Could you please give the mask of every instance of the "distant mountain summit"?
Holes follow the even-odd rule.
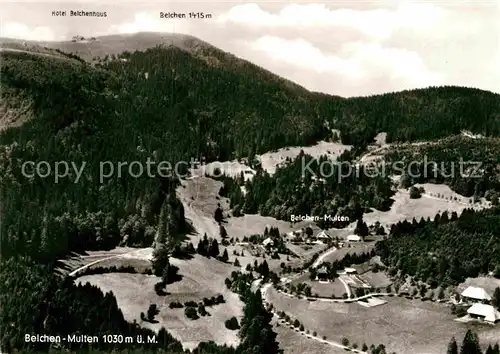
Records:
[[[159,45],[166,46],[174,45],[179,48],[193,52],[195,52],[201,48],[216,48],[209,44],[195,37],[189,35],[169,33],[141,32],[132,34],[121,34],[87,38],[76,34],[72,39],[64,41],[30,41],[6,38],[0,38],[0,43],[7,47],[9,43],[14,44],[26,43],[29,47],[37,46],[60,50],[80,56],[83,59],[89,61],[96,57],[103,57],[106,55],[117,55],[123,52],[145,51],[145,50]]]
[[[282,78],[267,70],[220,49],[196,37],[190,35],[177,33],[143,32],[129,34],[120,34],[86,38],[76,34],[71,40],[63,41],[30,41],[6,38],[0,38],[0,47],[39,52],[49,50],[60,51],[77,56],[88,62],[93,63],[100,59],[115,57],[125,52],[145,51],[158,46],[167,49],[173,47],[181,49],[203,60],[211,66],[223,66],[229,70],[237,68],[244,70],[256,69],[259,76],[267,81],[279,81],[292,89],[307,92],[305,88],[289,80]]]

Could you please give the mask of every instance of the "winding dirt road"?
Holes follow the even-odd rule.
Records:
[[[75,276],[81,271],[94,265],[108,260],[120,258],[129,258],[135,256],[143,255],[143,257],[147,257],[150,252],[151,252],[150,248],[143,248],[132,251],[103,258],[102,258],[80,267],[75,270],[74,270],[67,275],[70,276]]]

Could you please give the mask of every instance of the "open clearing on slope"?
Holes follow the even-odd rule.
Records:
[[[391,280],[384,272],[380,271],[375,273],[371,271],[370,271],[363,274],[357,276],[361,279],[361,280],[369,284],[374,288],[384,288],[392,284],[393,283]]]
[[[411,221],[414,218],[418,220],[422,217],[425,218],[430,217],[432,220],[438,212],[439,213],[446,211],[451,212],[456,211],[459,215],[464,209],[473,207],[481,209],[480,205],[472,205],[468,203],[468,199],[466,197],[467,202],[461,202],[465,198],[451,191],[449,187],[445,185],[427,184],[422,185],[426,191],[430,191],[434,194],[440,193],[446,195],[457,196],[458,201],[452,200],[448,200],[435,197],[428,194],[423,194],[421,198],[415,199],[410,199],[408,190],[399,189],[393,197],[394,202],[389,211],[381,211],[375,210],[369,213],[363,214],[363,219],[368,225],[373,224],[378,221],[387,229],[392,224],[405,220]]]
[[[363,307],[357,304],[340,304],[328,302],[309,302],[305,300],[292,298],[279,293],[273,289],[269,289],[266,300],[273,304],[276,309],[284,311],[304,324],[305,328],[311,331],[317,331],[319,336],[325,335],[332,340],[340,341],[343,335],[352,343],[385,344],[389,352],[394,351],[399,354],[408,354],[421,353],[436,354],[441,353],[445,350],[451,337],[462,338],[468,328],[472,328],[479,333],[481,343],[486,346],[500,338],[500,326],[492,327],[488,325],[467,325],[453,321],[454,317],[446,306],[440,304],[396,297],[388,297],[382,298],[388,301],[387,305],[368,308]]]
[[[243,305],[236,294],[229,291],[224,284],[225,279],[237,268],[212,259],[197,256],[190,260],[180,260],[172,258],[171,263],[179,268],[179,274],[183,277],[181,281],[168,285],[167,290],[169,294],[165,296],[158,296],[154,290],[154,284],[160,280],[154,276],[139,274],[113,273],[83,276],[75,281],[82,283],[88,282],[99,287],[104,292],[113,292],[126,320],[131,322],[135,320],[142,325],[155,330],[164,327],[175,337],[180,340],[185,348],[195,348],[199,342],[212,340],[221,344],[238,344],[237,331],[231,331],[225,328],[224,322],[232,316],[241,317]],[[226,302],[222,304],[206,308],[210,315],[193,321],[184,316],[184,308],[171,310],[168,306],[171,301],[200,301],[205,297],[215,296],[222,293]],[[141,311],[145,313],[151,303],[157,304],[160,312],[155,318],[159,323],[150,323],[141,321],[140,316]]]
[[[309,259],[315,254],[319,252],[321,252],[327,249],[328,247],[327,245],[322,243],[308,244],[296,244],[288,243],[287,248],[295,254],[305,259]]]
[[[225,218],[223,224],[228,234],[229,238],[233,237],[242,240],[244,236],[249,236],[255,234],[263,234],[266,227],[278,227],[281,233],[286,233],[309,225],[308,221],[293,224],[289,222],[280,220],[270,217],[266,217],[254,214],[249,214],[239,217],[227,217],[230,212],[229,203],[228,199],[218,195],[219,191],[223,184],[210,178],[204,177],[200,177],[183,181],[181,186],[177,189],[177,193],[184,206],[186,219],[192,224],[195,230],[195,234],[191,236],[191,241],[194,243],[206,232],[208,236],[220,239],[219,234],[219,227],[214,219],[214,214],[219,203],[223,211]]]
[[[32,99],[28,97],[22,97],[17,99],[11,98],[7,100],[3,100],[0,103],[0,131],[4,130],[11,127],[16,127],[20,126],[33,117],[33,106],[34,104]]]
[[[144,273],[147,269],[151,269],[151,264],[150,260],[146,259],[134,258],[122,256],[118,257],[112,258],[107,258],[87,267],[90,269],[95,268],[107,268],[114,267],[118,268],[123,267],[133,267],[137,273]]]
[[[471,198],[466,197],[459,194],[455,192],[448,186],[443,184],[438,184],[427,183],[423,184],[416,184],[415,187],[423,187],[428,198],[429,197],[436,197],[438,193],[441,195],[440,199],[447,200],[451,200],[455,201],[455,197],[457,200],[455,202],[462,203],[468,207],[473,207],[477,208],[490,206],[490,203],[483,198],[480,199],[480,202],[473,204],[470,203]]]
[[[254,176],[256,171],[247,165],[244,161],[233,160],[231,161],[214,161],[201,166],[197,168],[192,170],[192,177],[195,178],[206,175],[218,177],[222,175],[230,176],[234,178],[241,175],[242,172],[245,180],[250,179]]]
[[[309,225],[309,222],[302,222],[293,224],[289,222],[281,220],[278,220],[272,217],[268,217],[255,214],[246,214],[240,217],[231,217],[225,220],[224,227],[225,227],[229,237],[239,237],[241,241],[244,236],[249,236],[255,234],[263,234],[266,227],[269,229],[271,227],[277,227],[281,233],[286,233]]]
[[[299,146],[282,148],[275,151],[268,152],[261,155],[256,155],[256,159],[261,162],[261,167],[270,174],[274,174],[278,166],[284,164],[288,158],[293,159],[297,157],[302,150],[306,154],[316,158],[325,155],[335,161],[343,152],[352,148],[352,146],[338,143],[321,141],[312,146]],[[228,161],[217,161],[209,163],[193,170],[193,176],[204,176],[205,174],[212,175],[216,175],[215,171],[218,169],[219,173],[234,177],[239,175],[243,172],[245,179],[251,179],[256,171],[249,166],[243,158],[241,161],[236,160]]]
[[[143,267],[143,261],[149,261],[152,253],[152,248],[146,248],[117,247],[113,249],[105,251],[88,251],[83,254],[73,254],[73,256],[59,261],[60,265],[57,269],[60,274],[68,274],[82,267],[117,266],[136,266]]]
[[[215,237],[219,238],[219,228],[214,219],[214,214],[219,202],[222,209],[227,211],[229,208],[229,201],[225,198],[217,199],[219,191],[222,186],[222,182],[216,181],[210,178],[200,177],[201,178],[191,179],[186,181],[182,181],[182,185],[177,190],[177,194],[184,207],[185,217],[187,222],[191,223],[194,229],[194,234],[190,235],[191,241],[196,245],[198,239],[206,233],[210,237]]]
[[[90,62],[95,57],[103,58],[107,55],[119,55],[126,51],[132,52],[139,51],[145,51],[150,48],[160,45],[168,45],[172,44],[187,51],[196,52],[200,45],[204,47],[213,48],[213,46],[200,40],[194,41],[195,37],[178,33],[173,34],[167,33],[145,32],[110,35],[97,37],[95,40],[77,40],[75,43],[70,40],[62,41],[42,41],[24,40],[8,38],[0,38],[1,45],[11,48],[27,49],[21,43],[26,42],[30,51],[35,46],[37,51],[43,51],[45,47],[63,50],[64,52],[76,54],[83,59]]]
[[[275,173],[277,166],[285,162],[287,158],[292,159],[299,155],[301,151],[308,155],[317,158],[326,154],[331,159],[336,160],[343,152],[352,148],[352,146],[329,142],[321,141],[316,144],[316,145],[304,147],[289,147],[280,149],[274,152],[268,152],[257,157],[261,163],[262,168],[271,174]]]

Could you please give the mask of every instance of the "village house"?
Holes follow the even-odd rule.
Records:
[[[269,237],[267,238],[266,239],[262,241],[262,245],[265,247],[269,246],[273,246],[274,245],[274,241]]]
[[[331,239],[332,241],[332,237],[327,231],[323,230],[317,234],[316,239],[325,243],[330,241]]]
[[[461,294],[462,298],[462,301],[466,302],[479,303],[489,303],[492,298],[483,288],[470,286],[464,290]]]
[[[467,311],[468,315],[472,318],[495,324],[500,321],[500,312],[496,310],[493,306],[486,304],[478,303],[474,303]]]
[[[327,281],[328,279],[328,271],[326,267],[324,265],[317,270],[317,274],[316,279],[320,281]]]

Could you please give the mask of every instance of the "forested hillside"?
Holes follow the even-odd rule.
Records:
[[[178,181],[175,177],[132,176],[127,171],[99,181],[99,162],[138,161],[145,164],[149,158],[153,161],[190,162],[192,158],[229,158],[237,155],[244,156],[292,144],[309,144],[327,134],[322,124],[309,123],[320,120],[302,96],[310,95],[303,88],[271,79],[266,71],[262,80],[238,68],[230,70],[212,65],[178,48],[154,48],[145,53],[125,54],[127,61],[111,61],[95,67],[78,60],[10,52],[2,54],[1,79],[3,100],[11,107],[16,108],[28,98],[33,118],[21,126],[3,131],[0,136],[0,199],[2,203],[1,244],[2,308],[1,326],[11,330],[2,332],[2,348],[21,348],[24,334],[29,332],[59,334],[78,330],[84,333],[135,333],[136,329],[125,323],[112,295],[104,295],[94,288],[73,286],[69,281],[61,282],[51,274],[55,260],[71,251],[112,248],[122,242],[132,246],[150,246],[155,237],[160,209],[168,210],[170,236],[182,236],[186,231],[183,208],[174,191]],[[25,161],[47,161],[53,169],[56,161],[65,161],[80,167],[87,163],[78,181],[75,171],[55,182],[53,173],[44,178],[23,176],[22,167]],[[208,344],[199,353],[231,353],[235,350]],[[172,339],[171,352],[177,352],[178,342]],[[74,312],[64,312],[64,306],[69,306]]]
[[[62,280],[57,277],[48,266],[37,264],[24,257],[0,262],[0,324],[2,328],[0,339],[1,352],[14,353],[91,353],[95,352],[108,353],[114,352],[133,353],[182,354],[191,352],[183,349],[181,343],[173,337],[163,328],[156,333],[135,323],[127,323],[112,293],[103,294],[98,288],[89,284],[76,286],[70,278]],[[246,278],[237,281],[240,298],[245,302],[244,313],[241,323],[240,336],[243,342],[237,347],[220,346],[213,342],[201,343],[195,352],[199,354],[234,354],[238,353],[265,354],[282,354],[270,323],[272,316],[263,305],[260,291],[252,292]],[[64,338],[69,335],[81,335],[96,336],[100,339],[95,343],[69,343],[62,340],[58,344],[25,341],[25,335],[37,335],[45,334]],[[118,335],[134,337],[134,343],[105,343],[101,336]],[[138,343],[137,336],[144,338],[144,343]],[[148,343],[146,338],[155,338],[154,342]]]
[[[476,198],[485,197],[489,200],[497,200],[500,192],[500,138],[485,138],[473,139],[461,136],[453,136],[437,142],[415,146],[404,146],[391,149],[385,159],[391,168],[387,169],[392,173],[402,174],[402,184],[404,188],[416,183],[444,183],[448,185],[459,194],[470,197],[475,196]],[[397,162],[404,162],[397,173]]]
[[[405,275],[410,275],[429,284],[440,285],[456,285],[462,282],[468,277],[475,277],[493,272],[500,277],[500,208],[476,212],[466,209],[459,217],[445,213],[438,215],[432,220],[409,223],[405,222],[394,225],[387,239],[377,243],[376,250],[382,261],[389,266],[401,271]]]
[[[100,183],[98,174],[100,161],[110,161],[116,166],[119,161],[138,161],[145,166],[146,160],[190,163],[192,159],[226,159],[236,156],[245,156],[288,145],[309,144],[324,136],[326,131],[303,96],[308,93],[302,89],[293,90],[285,84],[262,81],[260,77],[212,66],[183,50],[154,48],[144,53],[126,54],[128,62],[114,61],[95,68],[77,61],[60,60],[21,53],[5,53],[1,74],[3,99],[14,102],[27,94],[33,99],[34,119],[22,126],[3,132],[1,136],[2,199],[5,214],[2,222],[3,256],[8,257],[15,253],[30,254],[50,259],[63,254],[69,250],[115,246],[126,232],[137,245],[151,243],[157,216],[165,195],[172,193],[175,182],[151,177],[133,178],[125,171],[122,177],[114,176]],[[76,184],[73,177],[62,179],[55,183],[53,178],[25,178],[20,174],[23,161],[68,161],[80,166],[86,162],[83,177]]]
[[[307,145],[330,136],[324,125],[326,120],[341,129],[343,141],[358,144],[352,151],[358,151],[380,131],[387,131],[391,140],[410,140],[440,137],[464,129],[494,135],[498,133],[498,95],[478,90],[453,87],[434,88],[361,98],[345,99],[312,93],[251,64],[191,38],[186,48],[158,47],[142,52],[125,52],[117,59],[103,61],[95,67],[75,59],[64,59],[21,53],[4,53],[1,77],[3,101],[12,107],[19,106],[26,101],[34,118],[21,126],[1,133],[0,160],[3,216],[2,229],[2,257],[7,258],[17,254],[27,254],[47,262],[72,250],[114,247],[126,233],[129,245],[149,245],[153,239],[159,211],[166,197],[172,194],[177,181],[167,178],[131,177],[127,170],[119,177],[117,173],[103,181],[99,181],[99,162],[109,161],[115,165],[120,161],[168,161],[173,164],[194,159],[221,160],[244,157],[290,145]],[[385,208],[389,195],[383,181],[359,181],[346,178],[339,187],[332,177],[324,186],[319,183],[310,191],[311,180],[296,186],[300,172],[297,163],[271,177],[260,174],[248,188],[249,193],[244,205],[233,198],[246,212],[260,212],[282,218],[291,213],[308,212],[345,213],[355,217],[367,207]],[[27,178],[21,175],[21,165],[26,161],[71,162],[78,167],[86,164],[78,184],[73,173],[55,183],[53,178]],[[484,184],[478,187],[468,182],[457,190],[469,196],[473,188],[484,192],[498,187],[493,159]],[[479,143],[475,149],[457,149],[451,141],[446,155],[434,150],[441,160],[463,153],[490,151],[487,143]],[[370,188],[360,192],[362,201],[341,191],[354,183]],[[169,198],[179,223],[177,233],[184,231],[182,205]],[[464,184],[459,180],[452,180],[451,184]],[[328,203],[335,196],[335,204]]]
[[[34,263],[26,258],[19,258],[0,262],[0,301],[2,308],[0,312],[0,324],[2,328],[0,342],[1,348],[6,352],[11,353],[13,349],[26,349],[30,352],[47,352],[51,343],[36,342],[32,343],[25,341],[24,335],[47,334],[64,336],[72,334],[97,335],[100,339],[103,334],[117,334],[148,337],[156,334],[152,331],[126,322],[121,311],[118,307],[115,298],[112,293],[103,294],[98,288],[88,284],[84,286],[74,286],[71,279],[62,281],[51,271],[50,267]],[[170,353],[184,353],[181,344],[163,329],[158,334],[158,344],[154,347],[166,349]],[[120,345],[106,345],[102,340],[94,345],[94,349],[100,348],[109,350]],[[74,350],[82,350],[89,345],[84,343],[64,344]],[[130,349],[131,345],[127,344],[121,347]],[[137,344],[137,348],[144,346]]]
[[[359,145],[370,143],[378,132],[387,132],[387,142],[395,142],[416,141],[437,139],[451,135],[458,134],[463,130],[468,130],[474,133],[490,136],[500,136],[500,95],[491,92],[470,88],[450,86],[410,90],[371,96],[350,98],[332,105],[328,97],[324,97],[320,106],[320,115],[331,118],[332,126],[342,131],[342,142],[346,144]]]
[[[246,157],[291,145],[310,145],[331,135],[325,123],[341,130],[343,142],[357,145],[340,159],[350,162],[379,131],[387,131],[390,140],[416,140],[442,137],[466,129],[487,135],[499,135],[499,96],[491,93],[465,88],[435,88],[362,98],[347,99],[309,92],[258,67],[192,38],[182,46],[160,46],[141,52],[125,52],[117,57],[103,58],[93,65],[77,57],[60,53],[55,57],[17,52],[3,52],[0,79],[2,105],[30,118],[21,125],[0,132],[0,195],[1,207],[0,242],[0,264],[2,348],[19,348],[23,346],[23,334],[32,332],[63,333],[79,330],[83,333],[136,333],[144,330],[125,322],[112,294],[105,295],[92,286],[79,287],[55,277],[52,272],[55,261],[73,251],[108,249],[121,244],[132,246],[151,246],[157,232],[160,210],[166,211],[170,236],[179,241],[186,232],[183,206],[174,193],[179,178],[130,174],[127,166],[100,180],[100,162],[110,162],[117,170],[119,162],[157,163],[161,161],[190,163],[192,159],[223,160]],[[251,213],[257,212],[283,219],[292,214],[336,214],[357,218],[368,208],[388,209],[392,193],[388,177],[370,178],[363,173],[346,175],[338,182],[338,170],[323,180],[313,178],[313,174],[302,175],[302,159],[309,163],[311,157],[302,155],[270,176],[260,170],[252,182],[246,184],[247,196],[243,196],[237,182],[226,180],[225,190],[235,208]],[[274,354],[278,351],[267,313],[262,307],[259,295],[242,294],[246,302],[241,351],[247,353]],[[478,218],[474,229],[466,230],[452,224],[436,228],[434,237],[450,242],[448,236],[461,237],[473,231],[490,238],[497,234],[498,214]],[[415,242],[414,260],[426,257],[424,243],[402,236],[379,250],[390,265],[397,265],[402,246]],[[23,163],[46,161],[53,170],[46,177],[23,175]],[[59,160],[71,164],[67,175],[56,182],[53,169]],[[499,265],[490,258],[457,252],[460,256],[481,261],[481,270]],[[162,345],[173,353],[182,352],[180,344],[164,332]],[[198,353],[235,353],[236,349],[207,344]],[[453,263],[455,254],[442,251],[442,258]],[[318,175],[323,158],[309,166]],[[497,189],[497,182],[489,181],[482,190]],[[412,263],[402,268],[407,273],[416,272]],[[266,334],[267,343],[260,344],[262,330]],[[185,174],[188,166],[184,164],[178,172]],[[477,145],[482,152],[489,145]],[[478,247],[488,247],[482,240]]]
[[[120,115],[138,119],[128,119],[121,123],[130,124],[132,129],[137,130],[148,139],[143,139],[143,146],[148,152],[160,149],[167,150],[166,143],[190,157],[225,160],[237,157],[244,157],[291,145],[308,145],[328,136],[328,132],[323,126],[323,119],[317,115],[315,106],[310,104],[309,98],[313,95],[298,86],[290,87],[287,81],[276,79],[272,80],[269,73],[245,62],[233,60],[226,65],[212,64],[204,58],[208,57],[222,63],[226,60],[217,50],[208,49],[202,50],[206,57],[201,57],[175,47],[149,49],[145,52],[125,53],[119,57],[125,60],[106,62],[101,66],[119,75],[121,85],[126,88],[119,96]],[[158,127],[166,130],[157,133]]]
[[[213,68],[235,72],[248,78],[258,78],[257,83],[266,83],[276,88],[275,95],[279,97],[285,95],[293,99],[287,103],[295,101],[286,91],[282,91],[284,86],[302,97],[298,100],[304,102],[315,113],[309,118],[320,118],[320,120],[313,119],[312,123],[329,122],[331,128],[340,129],[343,142],[350,145],[363,145],[372,141],[375,135],[380,132],[387,132],[388,141],[411,141],[435,139],[458,133],[463,129],[489,136],[500,136],[500,95],[478,89],[452,86],[426,88],[362,97],[343,99],[320,93],[309,93],[301,87],[219,49],[195,37],[179,34],[155,33],[138,33],[136,34],[107,36],[98,38],[94,41],[76,42],[47,42],[38,44],[54,49],[75,54],[90,62],[100,61],[113,58],[126,51],[145,50],[156,45],[166,48],[172,45]],[[308,115],[308,113],[292,109],[290,114]],[[242,92],[234,91],[229,97],[235,100],[235,95]],[[9,40],[4,38],[5,46],[9,46]],[[29,46],[38,43],[28,41]],[[212,83],[211,88],[218,86]]]

